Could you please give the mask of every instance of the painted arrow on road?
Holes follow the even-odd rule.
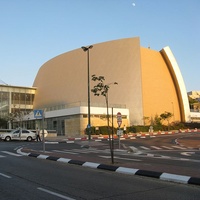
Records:
[[[192,156],[190,155],[195,154],[195,152],[182,152],[181,155],[188,156]]]

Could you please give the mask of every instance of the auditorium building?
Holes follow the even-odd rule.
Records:
[[[109,115],[114,114],[114,126],[118,127],[116,116],[119,111],[122,115],[122,126],[139,125],[144,125],[147,118],[152,118],[166,111],[173,114],[171,121],[175,121],[190,122],[190,111],[187,93],[183,78],[181,74],[180,69],[172,52],[169,47],[165,47],[159,51],[148,48],[141,47],[139,37],[135,37],[105,42],[91,45],[94,47],[86,51],[81,48],[70,51],[57,56],[48,61],[41,66],[33,83],[34,93],[33,109],[40,109],[44,110],[45,116],[45,125],[47,129],[56,129],[59,135],[71,135],[76,136],[84,134],[88,123],[88,67],[90,76],[89,84],[91,90],[97,83],[91,80],[91,75],[104,76],[105,80],[105,84],[109,85],[108,101]],[[108,124],[105,117],[107,112],[105,97],[101,96],[95,96],[91,91],[90,98],[91,127],[97,127]],[[29,120],[35,120],[36,125],[40,125],[40,121],[34,119],[33,113],[29,113]],[[115,82],[119,84],[111,84]]]

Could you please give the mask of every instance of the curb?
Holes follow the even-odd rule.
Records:
[[[178,183],[189,184],[196,185],[200,185],[200,178],[193,177],[181,175],[172,174],[163,172],[159,172],[146,170],[142,170],[138,169],[115,166],[97,163],[89,162],[82,161],[59,157],[49,156],[41,154],[33,153],[25,153],[21,151],[23,149],[21,148],[17,150],[17,153],[23,155],[23,156],[27,156],[35,158],[48,160],[60,162],[70,164],[78,165],[80,166],[93,168],[98,169],[111,171],[119,173],[127,174],[132,175],[144,176],[148,177],[155,178],[166,181]]]

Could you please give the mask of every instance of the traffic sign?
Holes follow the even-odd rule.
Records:
[[[120,127],[122,123],[122,116],[120,112],[118,112],[117,115],[117,119],[118,127]]]
[[[42,119],[43,117],[43,110],[34,110],[34,118],[38,119]]]
[[[123,135],[123,130],[117,130],[117,135],[119,136]]]

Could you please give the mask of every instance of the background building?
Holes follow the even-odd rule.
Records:
[[[11,86],[5,84],[1,84],[0,87],[0,118],[9,120],[9,123],[7,128],[11,129],[12,128],[22,127],[23,126],[27,128],[33,126],[29,120],[29,114],[32,112],[33,108],[33,104],[36,88],[30,87]]]
[[[189,93],[188,91],[189,105],[190,103],[191,118],[191,122],[200,122],[200,91],[190,91]]]

